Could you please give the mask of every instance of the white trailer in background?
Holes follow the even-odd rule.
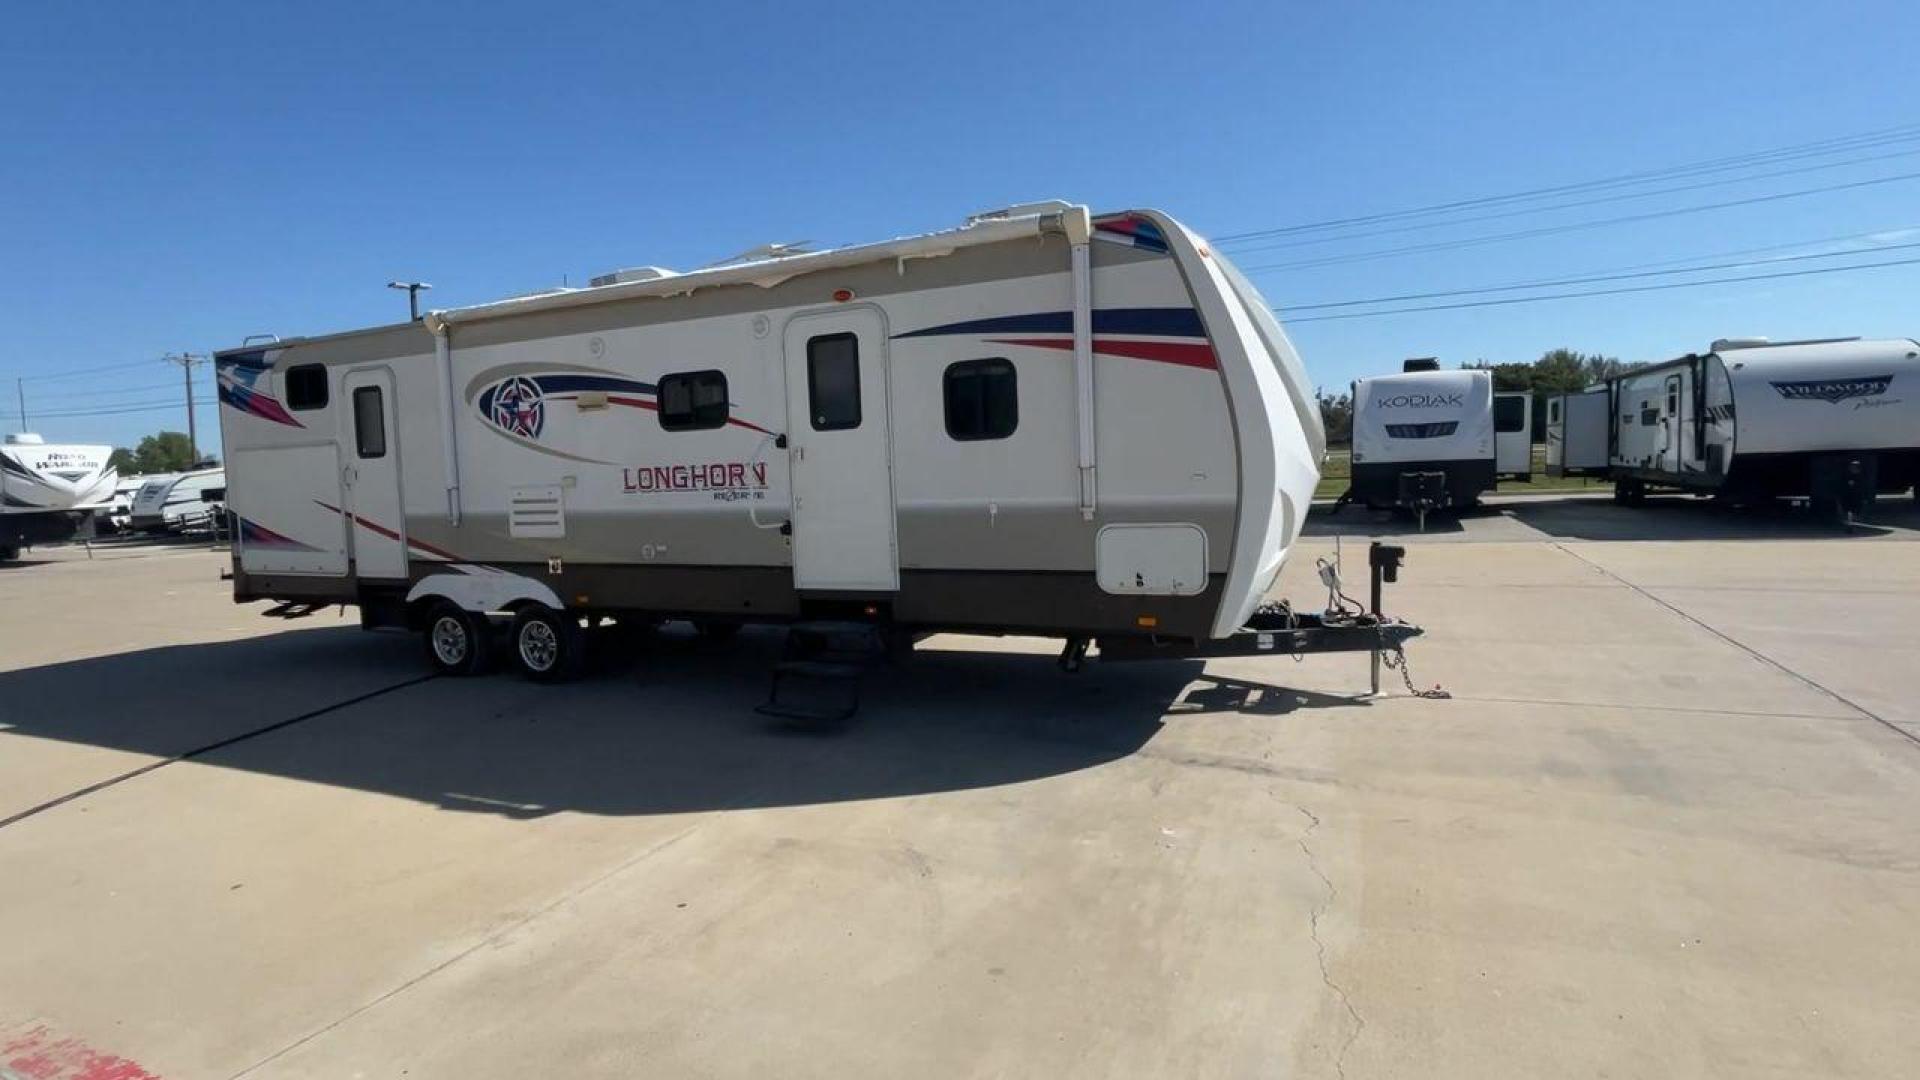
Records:
[[[84,531],[95,511],[111,501],[118,475],[110,464],[111,446],[48,445],[37,433],[8,434],[0,445],[0,560],[16,558],[22,546],[68,540]]]
[[[862,621],[906,632],[949,629],[1061,635],[1073,665],[1095,637],[1106,657],[1290,650],[1300,639],[1263,630],[1263,601],[1301,529],[1325,446],[1312,386],[1268,305],[1224,256],[1168,216],[1148,210],[1096,216],[1080,206],[1047,202],[974,216],[960,229],[859,247],[772,257],[682,274],[652,268],[610,275],[599,284],[430,314],[413,323],[227,350],[216,356],[230,508],[236,513],[235,599],[274,598],[285,616],[340,602],[359,604],[365,625],[424,629],[431,663],[448,672],[476,670],[488,616],[513,619],[511,654],[531,678],[555,677],[577,661],[580,620],[688,618],[707,625]]]
[[[218,514],[224,501],[226,482],[224,469],[214,467],[152,477],[140,486],[132,501],[129,527],[136,531],[156,534],[174,532],[208,523]]]
[[[1633,371],[1580,394],[1562,396],[1549,411],[1550,448],[1559,429],[1563,470],[1591,470],[1599,448],[1592,421],[1595,400],[1605,400],[1605,474],[1614,478],[1616,501],[1635,504],[1654,491],[1675,491],[1747,501],[1802,497],[1823,514],[1837,516],[1864,511],[1878,495],[1903,492],[1920,480],[1920,344],[1910,339],[1867,340],[1848,338],[1773,343],[1763,339],[1720,339],[1709,350]]]
[[[1550,477],[1606,477],[1610,475],[1610,443],[1612,402],[1608,387],[1603,385],[1578,393],[1562,394],[1546,399],[1545,470]]]
[[[1357,501],[1373,509],[1406,509],[1422,514],[1430,510],[1470,508],[1502,478],[1529,479],[1531,474],[1531,394],[1494,392],[1490,371],[1478,369],[1442,370],[1431,360],[1408,360],[1402,373],[1359,379],[1352,386],[1352,480],[1340,502]]]

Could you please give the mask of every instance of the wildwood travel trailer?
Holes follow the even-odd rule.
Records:
[[[1760,339],[1721,339],[1707,351],[1633,371],[1585,393],[1559,397],[1548,407],[1549,446],[1560,443],[1563,472],[1601,472],[1614,478],[1616,502],[1634,503],[1657,489],[1717,495],[1739,500],[1802,498],[1832,517],[1861,512],[1879,495],[1902,492],[1920,481],[1920,343],[1907,339],[1835,339],[1773,343]],[[1601,401],[1605,401],[1605,423],[1593,422]]]
[[[0,444],[0,560],[16,558],[21,546],[70,540],[84,528],[96,508],[105,506],[114,493],[117,475],[110,463],[110,446],[48,445],[36,434],[12,434]]]
[[[1406,509],[1422,514],[1435,509],[1471,507],[1503,477],[1528,478],[1531,474],[1531,395],[1524,393],[1494,393],[1490,372],[1481,369],[1440,370],[1433,360],[1409,360],[1403,373],[1359,379],[1352,384],[1352,480],[1340,502],[1357,501],[1373,509]]]
[[[431,663],[454,673],[482,665],[487,617],[513,616],[510,654],[530,677],[553,678],[578,663],[580,618],[688,618],[717,628],[744,622],[877,623],[900,633],[941,629],[1060,635],[1072,666],[1096,637],[1105,657],[1295,650],[1317,623],[1262,610],[1262,600],[1301,530],[1325,444],[1310,382],[1270,310],[1238,270],[1170,217],[1149,210],[1093,217],[1082,207],[1050,202],[978,216],[949,232],[677,274],[653,268],[610,275],[595,285],[428,314],[418,322],[223,351],[216,358],[230,507],[236,514],[235,599],[278,599],[281,615],[339,602],[359,604],[365,625],[425,629]],[[1329,630],[1306,647],[1372,649]]]

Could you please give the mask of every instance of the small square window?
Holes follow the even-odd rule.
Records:
[[[987,358],[954,363],[947,367],[944,376],[945,423],[949,436],[958,441],[975,441],[1007,438],[1018,426],[1017,373],[1011,362],[1003,358]]]
[[[822,431],[857,428],[861,422],[861,391],[857,336],[850,332],[811,338],[807,345],[809,402],[812,428]]]
[[[297,411],[307,411],[325,408],[329,401],[327,370],[323,364],[310,364],[287,368],[284,375],[286,404],[289,409]]]
[[[669,374],[660,379],[657,390],[658,416],[661,427],[669,432],[717,428],[726,424],[729,413],[728,387],[724,373],[715,370]]]
[[[375,386],[362,386],[353,391],[352,400],[358,457],[363,459],[380,458],[386,455],[386,442],[384,426],[383,396],[380,388]]]

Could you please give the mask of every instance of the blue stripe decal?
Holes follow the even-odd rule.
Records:
[[[1094,310],[1092,330],[1096,334],[1114,334],[1205,338],[1205,330],[1197,311],[1191,308],[1119,308]],[[985,318],[941,325],[893,335],[894,339],[954,335],[980,335],[1014,333],[1072,333],[1072,314],[1069,310]]]

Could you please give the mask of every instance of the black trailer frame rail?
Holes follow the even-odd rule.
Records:
[[[1144,635],[1103,636],[1097,639],[1101,661],[1120,662],[1248,656],[1364,652],[1371,655],[1370,694],[1379,694],[1383,658],[1393,656],[1398,662],[1391,665],[1404,671],[1403,645],[1424,632],[1419,626],[1382,613],[1384,584],[1396,582],[1406,548],[1374,542],[1369,546],[1370,611],[1298,613],[1285,603],[1262,606],[1239,632],[1225,638],[1200,640]],[[1086,641],[1070,640],[1062,657],[1062,665],[1071,665],[1086,653]]]

